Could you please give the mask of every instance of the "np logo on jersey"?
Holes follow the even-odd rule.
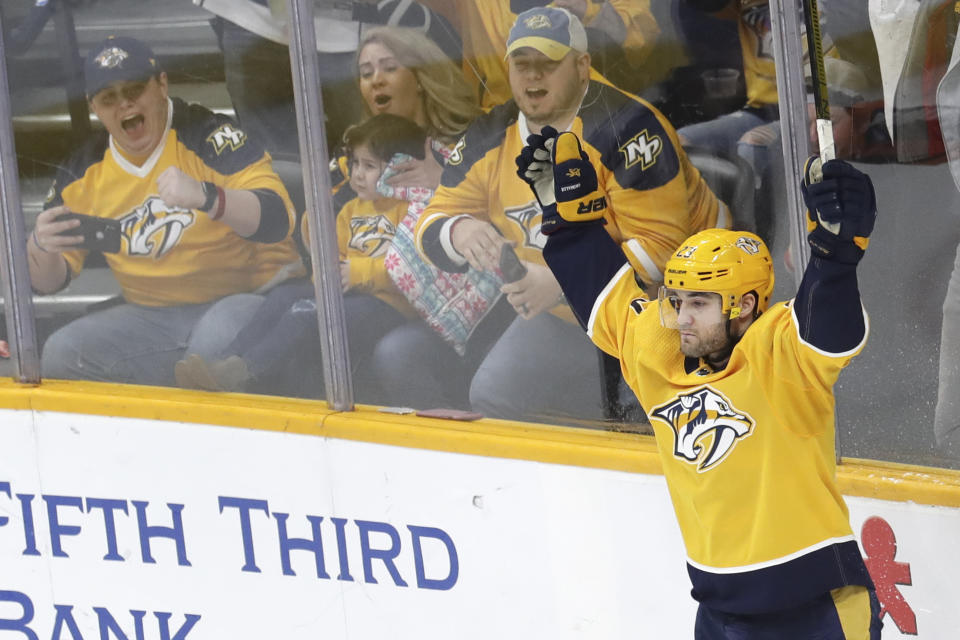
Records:
[[[645,129],[620,147],[619,151],[624,154],[625,160],[624,168],[628,169],[640,163],[642,170],[646,170],[655,164],[656,160],[663,148],[663,144],[660,136],[656,135],[651,136],[646,129]]]
[[[710,387],[706,386],[692,392],[679,395],[673,400],[654,409],[650,415],[670,425],[675,435],[674,456],[697,466],[697,472],[704,472],[713,468],[726,458],[741,438],[749,437],[756,422],[748,414],[736,410],[724,396]]]
[[[755,255],[760,252],[760,244],[758,240],[747,237],[739,237],[736,242],[736,246],[748,254]]]
[[[171,208],[158,197],[150,197],[147,201],[120,219],[121,233],[127,240],[128,254],[132,256],[148,256],[152,254],[154,258],[160,258],[170,251],[182,237],[184,230],[194,223],[194,212],[178,208]]]
[[[369,217],[358,217],[350,219],[350,233],[349,246],[354,249],[368,256],[377,256],[385,252],[396,233],[396,228],[385,216],[371,216]]]
[[[217,155],[219,155],[229,147],[231,151],[235,151],[244,145],[247,138],[244,132],[228,123],[224,123],[206,138],[206,141],[212,144]]]

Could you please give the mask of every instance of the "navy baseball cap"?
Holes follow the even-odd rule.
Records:
[[[542,53],[552,60],[558,61],[562,59],[572,50],[583,53],[587,51],[587,37],[584,27],[577,17],[565,9],[550,7],[537,7],[520,13],[510,31],[507,43],[507,55],[521,47],[530,47]]]
[[[145,43],[131,37],[111,36],[90,50],[85,61],[84,68],[86,93],[89,99],[103,89],[115,83],[146,80],[162,71],[154,53]]]

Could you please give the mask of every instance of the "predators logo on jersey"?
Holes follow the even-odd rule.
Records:
[[[390,220],[383,215],[364,217],[355,217],[350,220],[350,234],[349,247],[368,256],[378,256],[385,252],[396,233],[396,228]]]
[[[523,246],[538,248],[541,250],[546,246],[546,237],[541,231],[541,221],[542,212],[534,200],[528,203],[517,207],[507,208],[504,212],[505,218],[518,226],[522,229],[524,237]]]
[[[710,387],[706,386],[689,393],[681,394],[671,401],[656,408],[651,412],[651,416],[668,424],[673,429],[675,437],[674,456],[696,465],[698,473],[708,471],[725,459],[740,439],[747,437],[752,433],[755,422],[748,414],[736,410],[724,396]]]
[[[192,211],[168,206],[160,197],[152,197],[120,219],[122,236],[127,239],[128,255],[135,256],[147,256],[151,255],[155,258],[161,258],[177,244],[186,229],[193,224],[195,215]]]

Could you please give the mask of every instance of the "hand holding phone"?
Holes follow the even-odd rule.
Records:
[[[512,245],[508,244],[502,245],[499,261],[499,266],[504,283],[510,283],[515,282],[523,278],[527,273],[527,269],[519,259]]]
[[[83,238],[82,242],[71,247],[72,248],[109,253],[119,252],[121,247],[121,226],[118,220],[111,219],[71,212],[67,212],[59,215],[54,219],[58,222],[73,220],[80,220],[80,225],[58,235],[65,237],[70,236],[79,236]]]

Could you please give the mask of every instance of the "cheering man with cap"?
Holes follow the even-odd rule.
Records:
[[[543,127],[574,131],[584,143],[584,152],[596,166],[605,195],[592,204],[592,213],[605,222],[608,233],[622,245],[639,277],[648,284],[661,281],[664,262],[683,239],[699,229],[730,224],[727,211],[686,157],[669,122],[649,104],[610,85],[590,79],[590,62],[585,31],[579,20],[563,8],[538,7],[519,14],[506,43],[512,100],[475,121],[455,148],[442,177],[441,185],[417,226],[417,242],[425,257],[447,271],[465,271],[468,265],[480,269],[496,269],[503,244],[512,244],[528,270],[525,277],[502,288],[518,315],[486,357],[472,381],[470,395],[474,408],[489,416],[514,419],[601,418],[599,374],[595,349],[578,328],[556,280],[544,263],[540,205],[518,174],[515,161],[529,135],[539,135]]]
[[[286,266],[298,262],[290,235],[294,213],[287,191],[272,168],[269,156],[228,118],[168,96],[168,80],[152,51],[143,42],[127,37],[111,37],[91,50],[85,62],[85,80],[89,105],[106,130],[93,135],[59,169],[45,206],[27,243],[32,287],[39,293],[56,293],[81,271],[89,249],[79,220],[60,217],[67,213],[80,213],[117,222],[121,241],[104,256],[122,290],[124,303],[80,318],[55,332],[44,345],[41,370],[46,377],[87,379],[144,384],[173,384],[173,365],[188,349],[202,353],[213,352],[231,340],[260,298],[242,295],[283,277]]]

